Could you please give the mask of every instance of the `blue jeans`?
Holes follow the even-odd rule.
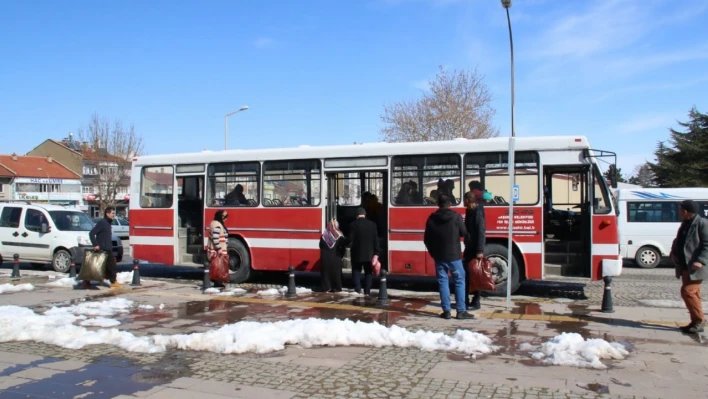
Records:
[[[442,308],[444,312],[451,312],[450,294],[448,272],[450,272],[454,281],[456,305],[457,312],[462,312],[466,311],[465,278],[465,272],[461,259],[455,261],[447,262],[435,261],[437,278],[439,286],[440,295]]]

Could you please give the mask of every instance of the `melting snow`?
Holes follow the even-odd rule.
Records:
[[[77,282],[75,278],[65,277],[45,284],[45,286],[56,287],[72,287],[77,284]]]
[[[45,312],[45,315],[64,315],[71,314],[76,315],[99,316],[107,317],[115,315],[119,313],[127,313],[134,302],[123,298],[114,298],[114,299],[98,302],[86,302],[66,307],[53,307]]]
[[[219,294],[222,292],[217,288],[209,288],[203,291],[204,294]]]
[[[80,323],[81,326],[92,327],[113,327],[117,326],[121,324],[120,322],[114,319],[107,318],[101,317],[94,318],[85,320]]]
[[[299,344],[304,347],[323,346],[343,346],[356,345],[378,347],[391,346],[417,348],[428,351],[452,351],[473,355],[493,353],[499,348],[492,345],[492,339],[481,334],[465,330],[459,330],[453,335],[420,330],[413,332],[397,326],[388,327],[375,323],[354,322],[349,320],[300,319],[274,322],[240,322],[202,333],[146,336],[136,337],[132,333],[111,328],[92,331],[73,323],[80,320],[87,325],[108,325],[112,320],[101,317],[86,320],[86,316],[105,316],[111,313],[124,312],[133,302],[120,298],[102,302],[88,302],[64,308],[53,308],[41,315],[26,308],[14,306],[0,306],[0,342],[19,341],[36,341],[73,349],[95,344],[111,344],[131,352],[151,353],[164,351],[168,347],[224,353],[266,353],[283,349],[287,345]]]
[[[132,283],[133,275],[133,271],[129,271],[131,272],[123,272],[117,273],[116,277],[116,281],[120,284],[128,284]]]
[[[10,284],[0,284],[0,294],[9,293],[14,293],[24,291],[30,291],[34,290],[35,287],[31,284],[20,284],[16,285]]]
[[[264,296],[276,296],[281,294],[281,293],[278,289],[272,288],[269,289],[259,291],[255,294],[259,295]]]
[[[580,334],[574,333],[563,333],[538,346],[534,346],[527,344],[522,344],[520,349],[526,351],[536,351],[531,354],[532,359],[541,361],[546,364],[564,366],[571,366],[584,368],[605,369],[608,367],[600,361],[612,359],[619,360],[625,359],[629,353],[625,347],[618,343],[610,343],[601,339],[589,339],[585,340]]]
[[[138,306],[138,309],[150,310],[154,309],[154,306],[145,304]]]

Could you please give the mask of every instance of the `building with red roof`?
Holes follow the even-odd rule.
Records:
[[[82,200],[81,193],[82,189],[81,176],[51,157],[29,156],[20,156],[14,153],[9,155],[0,155],[0,186],[2,190],[0,199],[7,200],[22,200],[71,206],[79,206]]]

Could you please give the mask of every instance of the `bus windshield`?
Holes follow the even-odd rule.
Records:
[[[89,231],[93,228],[94,224],[88,217],[87,215],[82,212],[72,211],[48,211],[56,227],[61,231]]]

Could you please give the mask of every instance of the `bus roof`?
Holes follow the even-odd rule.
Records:
[[[681,200],[691,199],[694,200],[708,200],[708,188],[692,188],[648,188],[626,189],[620,189],[616,190],[616,198],[621,201],[634,200],[652,201]]]
[[[246,161],[262,161],[282,159],[306,159],[337,158],[427,154],[505,151],[508,149],[508,137],[498,137],[496,138],[467,140],[463,139],[429,142],[391,143],[384,142],[327,146],[309,146],[305,145],[297,147],[242,150],[238,149],[232,150],[211,151],[207,150],[201,152],[189,153],[142,156],[133,159],[135,165],[158,165]],[[582,136],[545,136],[516,138],[516,151],[587,149],[589,145],[587,138]]]

